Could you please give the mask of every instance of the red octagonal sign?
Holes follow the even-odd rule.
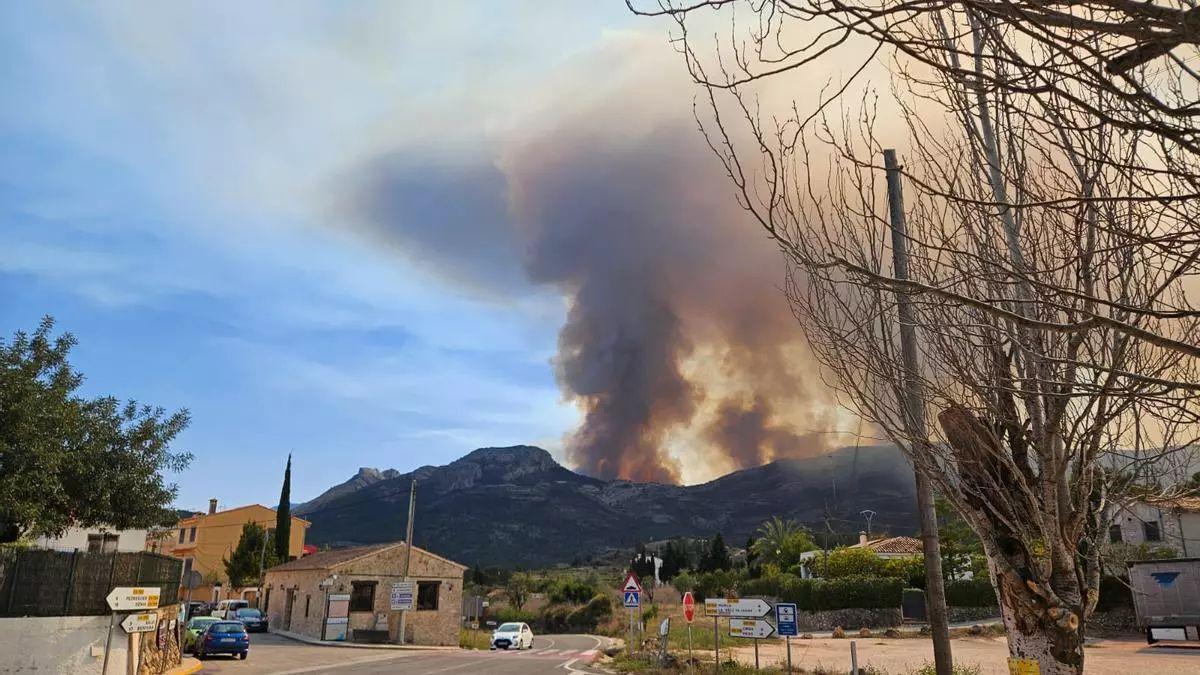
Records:
[[[684,594],[683,601],[684,614],[687,622],[692,624],[695,613],[695,604],[692,592],[689,591]]]

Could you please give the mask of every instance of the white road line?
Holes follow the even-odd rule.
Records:
[[[432,675],[470,666],[479,666],[481,662],[477,660],[470,660],[465,663],[435,670],[424,671],[422,675]]]

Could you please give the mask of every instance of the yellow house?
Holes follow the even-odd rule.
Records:
[[[180,520],[177,526],[161,534],[154,545],[164,553],[184,560],[184,575],[191,571],[199,572],[203,580],[200,586],[190,592],[193,600],[214,601],[231,598],[255,599],[257,588],[230,588],[225,574],[223,561],[236,549],[244,524],[252,522],[262,526],[271,534],[276,528],[276,510],[257,504],[249,505],[218,511],[216,499],[210,499],[208,514],[200,513]],[[289,560],[303,556],[306,531],[310,525],[309,521],[292,516],[289,540]]]

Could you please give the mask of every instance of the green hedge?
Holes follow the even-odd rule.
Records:
[[[802,579],[790,574],[781,574],[773,577],[747,580],[738,587],[741,596],[763,596],[797,604],[801,611],[815,611],[854,608],[900,608],[904,584],[903,580],[894,578],[852,576],[833,579]]]
[[[945,593],[947,605],[951,607],[997,607],[997,600],[995,592],[990,581],[983,579],[971,579],[969,580],[955,580],[945,583]]]

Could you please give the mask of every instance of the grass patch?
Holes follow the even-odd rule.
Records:
[[[486,650],[490,648],[490,632],[483,630],[477,630],[466,628],[460,628],[459,643],[460,648],[469,649],[479,649]]]

